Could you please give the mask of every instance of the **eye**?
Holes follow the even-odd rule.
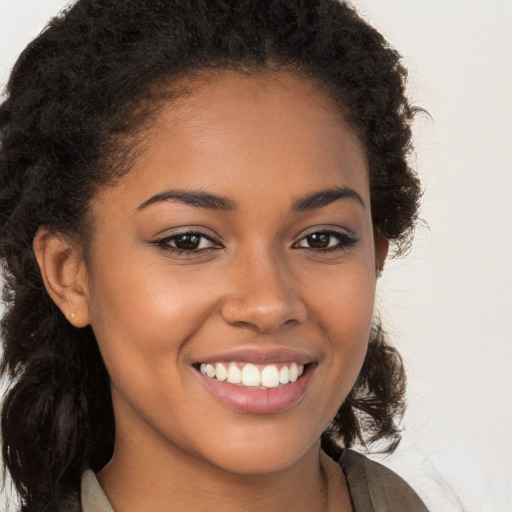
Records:
[[[215,249],[220,247],[220,242],[212,236],[201,232],[189,231],[177,233],[156,240],[151,242],[163,249],[181,253],[191,253],[205,251],[209,249]]]
[[[310,233],[305,236],[294,245],[294,247],[309,249],[315,251],[326,251],[343,250],[347,249],[356,243],[357,239],[345,232],[339,232],[331,230],[323,230]]]

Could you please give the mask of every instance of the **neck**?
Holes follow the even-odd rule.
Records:
[[[350,500],[343,475],[335,463],[319,450],[319,444],[315,444],[297,461],[286,469],[264,474],[236,474],[177,450],[169,458],[169,451],[139,451],[132,443],[124,449],[121,439],[116,446],[115,454],[109,464],[98,473],[98,478],[116,512],[132,512],[149,509],[155,512],[168,512],[176,510],[186,512],[221,509],[226,512],[243,510],[247,512],[281,512],[285,510],[308,511],[329,511],[335,502],[336,510],[350,510]],[[133,454],[152,453],[152,457],[137,456]]]
[[[268,438],[268,444],[261,439],[254,439],[255,445],[251,445],[251,436],[240,445],[248,447],[259,446],[266,449],[264,457],[258,452],[244,456],[239,452],[234,453],[227,447],[212,446],[208,443],[203,443],[203,451],[196,451],[201,444],[190,439],[182,432],[179,445],[167,435],[143,421],[128,407],[116,416],[116,439],[112,460],[97,474],[99,482],[116,512],[138,512],[145,509],[154,512],[197,512],[207,510],[258,512],[280,512],[287,510],[315,512],[350,511],[350,499],[344,476],[340,468],[320,450],[320,441],[314,442],[295,459],[291,459],[290,444],[286,447],[272,446],[272,438]],[[123,401],[118,401],[118,410],[125,406]]]

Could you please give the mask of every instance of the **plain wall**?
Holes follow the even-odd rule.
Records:
[[[414,247],[407,259],[388,264],[380,289],[382,317],[392,331],[409,368],[410,402],[403,445],[390,465],[420,479],[424,471],[432,477],[426,492],[440,496],[434,510],[512,511],[512,335],[510,331],[512,316],[512,162],[512,2],[508,0],[475,1],[437,0],[361,0],[356,3],[402,54],[410,73],[409,93],[415,103],[428,111],[433,119],[421,118],[415,127],[417,166],[425,186],[422,216],[428,226],[418,230]],[[420,461],[422,468],[413,466]]]
[[[425,186],[422,215],[425,224],[419,227],[412,251],[406,258],[388,262],[379,286],[379,307],[383,322],[405,359],[409,377],[409,403],[403,442],[396,454],[383,460],[414,485],[434,512],[462,510],[472,512],[512,512],[512,337],[509,326],[512,319],[512,96],[512,0],[362,0],[353,2],[400,52],[410,72],[409,93],[414,103],[431,113],[419,117],[415,125],[416,165]],[[15,58],[30,39],[40,31],[47,20],[67,3],[62,0],[0,0],[0,84],[4,84]]]

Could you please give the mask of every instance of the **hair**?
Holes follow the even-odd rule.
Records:
[[[164,89],[167,101],[180,94],[178,80],[202,72],[229,70],[259,73],[289,71],[325,87],[364,146],[368,164],[373,228],[394,244],[396,254],[407,250],[416,220],[421,191],[418,180],[407,160],[412,149],[410,124],[416,112],[405,96],[406,72],[397,53],[349,4],[332,0],[156,0],[82,0],[54,19],[24,50],[13,69],[0,110],[0,258],[3,270],[5,313],[2,323],[3,351],[1,370],[12,382],[4,400],[1,421],[4,465],[11,475],[25,511],[63,510],[69,497],[78,491],[82,471],[89,467],[97,471],[111,458],[114,442],[114,423],[109,378],[91,328],[76,329],[68,322],[46,292],[31,244],[40,226],[87,242],[90,231],[88,206],[97,189],[128,172],[137,144],[137,137],[157,108]],[[322,438],[325,448],[332,451],[337,442],[346,447],[386,440],[389,452],[398,444],[400,420],[404,410],[405,377],[401,359],[378,326],[373,329],[363,367],[355,385]]]

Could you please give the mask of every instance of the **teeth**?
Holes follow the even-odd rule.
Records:
[[[261,385],[267,388],[274,388],[278,386],[280,382],[279,381],[279,371],[275,365],[269,365],[264,367],[261,373]]]
[[[296,363],[292,363],[291,367],[290,365],[290,369],[289,378],[290,382],[295,382],[297,379],[299,375],[298,371],[298,367]],[[208,364],[207,366],[207,372],[208,370]]]
[[[227,381],[230,383],[237,384],[242,382],[242,375],[241,371],[235,363],[230,363],[229,368],[228,366]]]
[[[214,377],[215,375],[215,369],[213,365],[209,364],[207,364],[206,367],[206,375],[209,377]]]
[[[256,386],[254,387],[260,386],[261,382],[261,376],[259,371],[257,367],[251,364],[246,364],[242,370],[242,382],[244,386]]]
[[[280,369],[274,364],[259,367],[250,363],[239,363],[235,362],[225,363],[218,362],[213,364],[200,364],[200,370],[202,374],[220,381],[226,381],[233,384],[241,384],[248,387],[261,387],[269,389],[273,388],[296,381],[304,372],[304,365],[293,363],[283,364]]]
[[[217,363],[215,366],[215,372],[217,380],[222,381],[226,380],[227,378],[227,370],[225,366],[221,363]]]

